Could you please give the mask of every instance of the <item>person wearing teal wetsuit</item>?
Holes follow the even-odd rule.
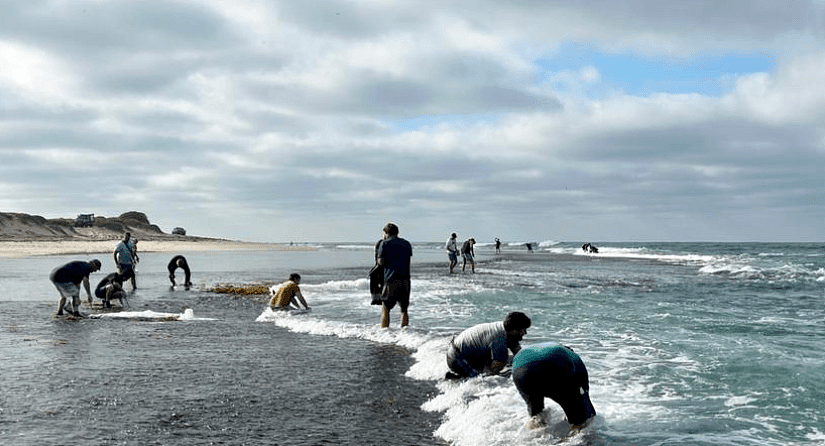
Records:
[[[589,382],[587,370],[581,358],[569,347],[551,343],[546,343],[522,348],[512,361],[512,377],[516,387],[527,405],[530,417],[537,417],[544,409],[544,397],[550,398],[562,407],[569,423],[575,426],[580,426],[597,414],[589,397]]]

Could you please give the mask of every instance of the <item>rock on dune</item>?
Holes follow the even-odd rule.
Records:
[[[157,225],[151,224],[146,215],[142,212],[130,211],[114,217],[95,216],[93,223],[85,227],[77,227],[74,219],[66,218],[47,219],[41,216],[18,213],[8,213],[0,212],[0,240],[15,241],[42,240],[69,240],[74,239],[105,240],[118,239],[126,232],[131,232],[136,238],[143,239],[163,238],[171,236],[162,231]]]

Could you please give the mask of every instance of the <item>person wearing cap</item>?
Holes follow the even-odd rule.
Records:
[[[124,282],[127,280],[132,279],[134,275],[133,256],[129,243],[130,243],[131,234],[126,232],[122,240],[117,244],[113,253],[114,262]],[[136,289],[135,283],[132,282],[133,289]]]
[[[544,398],[550,398],[561,406],[569,423],[575,428],[581,428],[596,412],[589,397],[589,382],[587,370],[581,358],[569,347],[552,343],[545,343],[526,347],[518,352],[512,361],[512,378],[517,389],[527,405],[531,419],[528,423],[528,428],[540,428],[546,424],[541,415],[544,409]]]
[[[446,243],[446,250],[448,255],[449,263],[449,271],[452,275],[454,267],[457,265],[457,260],[459,251],[457,245],[457,233],[452,233],[450,237]]]
[[[289,276],[289,280],[278,286],[277,290],[274,286],[269,290],[272,296],[269,304],[272,309],[288,309],[293,305],[296,309],[300,309],[298,302],[299,300],[306,310],[310,309],[301,293],[299,285],[302,277],[297,273],[293,273]]]
[[[384,237],[378,252],[378,264],[384,268],[384,284],[381,297],[382,306],[381,313],[381,327],[389,327],[390,321],[390,312],[398,303],[401,313],[401,328],[406,327],[409,323],[408,309],[411,289],[410,272],[410,261],[413,254],[411,244],[405,239],[398,237],[399,230],[398,226],[392,223],[387,223],[383,229]]]
[[[60,293],[57,315],[63,315],[63,310],[68,298],[71,298],[72,309],[69,313],[78,317],[82,317],[79,311],[80,301],[80,292],[79,285],[82,282],[88,297],[90,307],[92,303],[92,294],[90,289],[89,278],[91,273],[100,270],[101,266],[101,262],[96,259],[89,261],[73,261],[55,268],[51,273],[49,277],[51,281]]]
[[[473,247],[476,242],[473,238],[469,238],[464,242],[462,246],[461,251],[463,258],[463,262],[462,271],[464,271],[468,261],[471,265],[472,271],[474,274],[475,270],[474,251]]]
[[[502,321],[478,324],[463,331],[452,339],[446,354],[447,364],[450,370],[444,378],[455,379],[478,376],[482,374],[496,375],[502,372],[510,358],[508,350],[515,355],[521,350],[520,342],[531,324],[529,317],[521,312],[512,312],[507,314]]]
[[[183,270],[185,275],[185,279],[184,286],[188,287],[192,285],[191,280],[191,272],[187,261],[185,257],[181,255],[177,255],[171,259],[167,267],[169,274],[169,278],[171,282],[173,287],[176,286],[175,276],[175,272],[179,267]]]

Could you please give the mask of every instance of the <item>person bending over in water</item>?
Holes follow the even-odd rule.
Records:
[[[183,269],[185,276],[185,287],[188,287],[192,285],[191,280],[191,274],[189,266],[185,257],[181,255],[177,255],[171,259],[168,265],[169,276],[172,286],[176,286],[175,275],[175,270],[179,268]]]
[[[446,357],[450,370],[444,378],[451,379],[457,379],[465,377],[474,377],[482,374],[495,375],[500,373],[506,365],[509,359],[508,349],[515,354],[521,349],[520,342],[531,324],[531,320],[523,312],[510,312],[503,321],[479,324],[465,330],[450,341]]]
[[[96,259],[89,261],[74,261],[55,268],[50,274],[50,279],[60,293],[57,315],[62,317],[64,307],[67,303],[67,299],[71,298],[72,309],[69,313],[77,317],[83,317],[79,311],[80,301],[80,293],[79,284],[82,282],[87,294],[90,307],[92,303],[92,296],[89,281],[89,275],[101,269],[101,262]]]
[[[512,377],[515,385],[527,405],[531,419],[528,428],[540,428],[546,424],[541,414],[544,409],[544,397],[550,398],[560,405],[564,411],[568,421],[575,428],[581,428],[596,412],[589,397],[589,385],[587,369],[581,359],[570,347],[549,343],[526,347],[517,353],[512,362]]]
[[[123,305],[123,299],[126,295],[125,291],[122,290],[123,279],[118,272],[113,272],[104,277],[97,286],[94,292],[95,296],[104,301],[104,308],[111,308],[111,301],[116,299],[120,302],[121,308]]]
[[[299,285],[302,277],[297,273],[293,273],[289,276],[289,280],[280,285],[280,287],[276,290],[270,290],[273,295],[269,303],[270,306],[273,310],[278,309],[289,309],[292,305],[297,309],[301,309],[296,299],[303,305],[306,310],[310,309],[301,293]]]

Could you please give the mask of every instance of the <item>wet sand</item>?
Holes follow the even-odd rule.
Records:
[[[139,240],[138,247],[138,253],[155,252],[202,252],[247,250],[258,251],[301,251],[314,250],[314,248],[306,246],[295,246],[272,243],[258,243],[216,239],[192,238],[193,239],[183,238],[179,239],[159,240]],[[86,254],[111,253],[119,240],[61,240],[59,241],[0,241],[0,257],[20,257],[71,254]]]

